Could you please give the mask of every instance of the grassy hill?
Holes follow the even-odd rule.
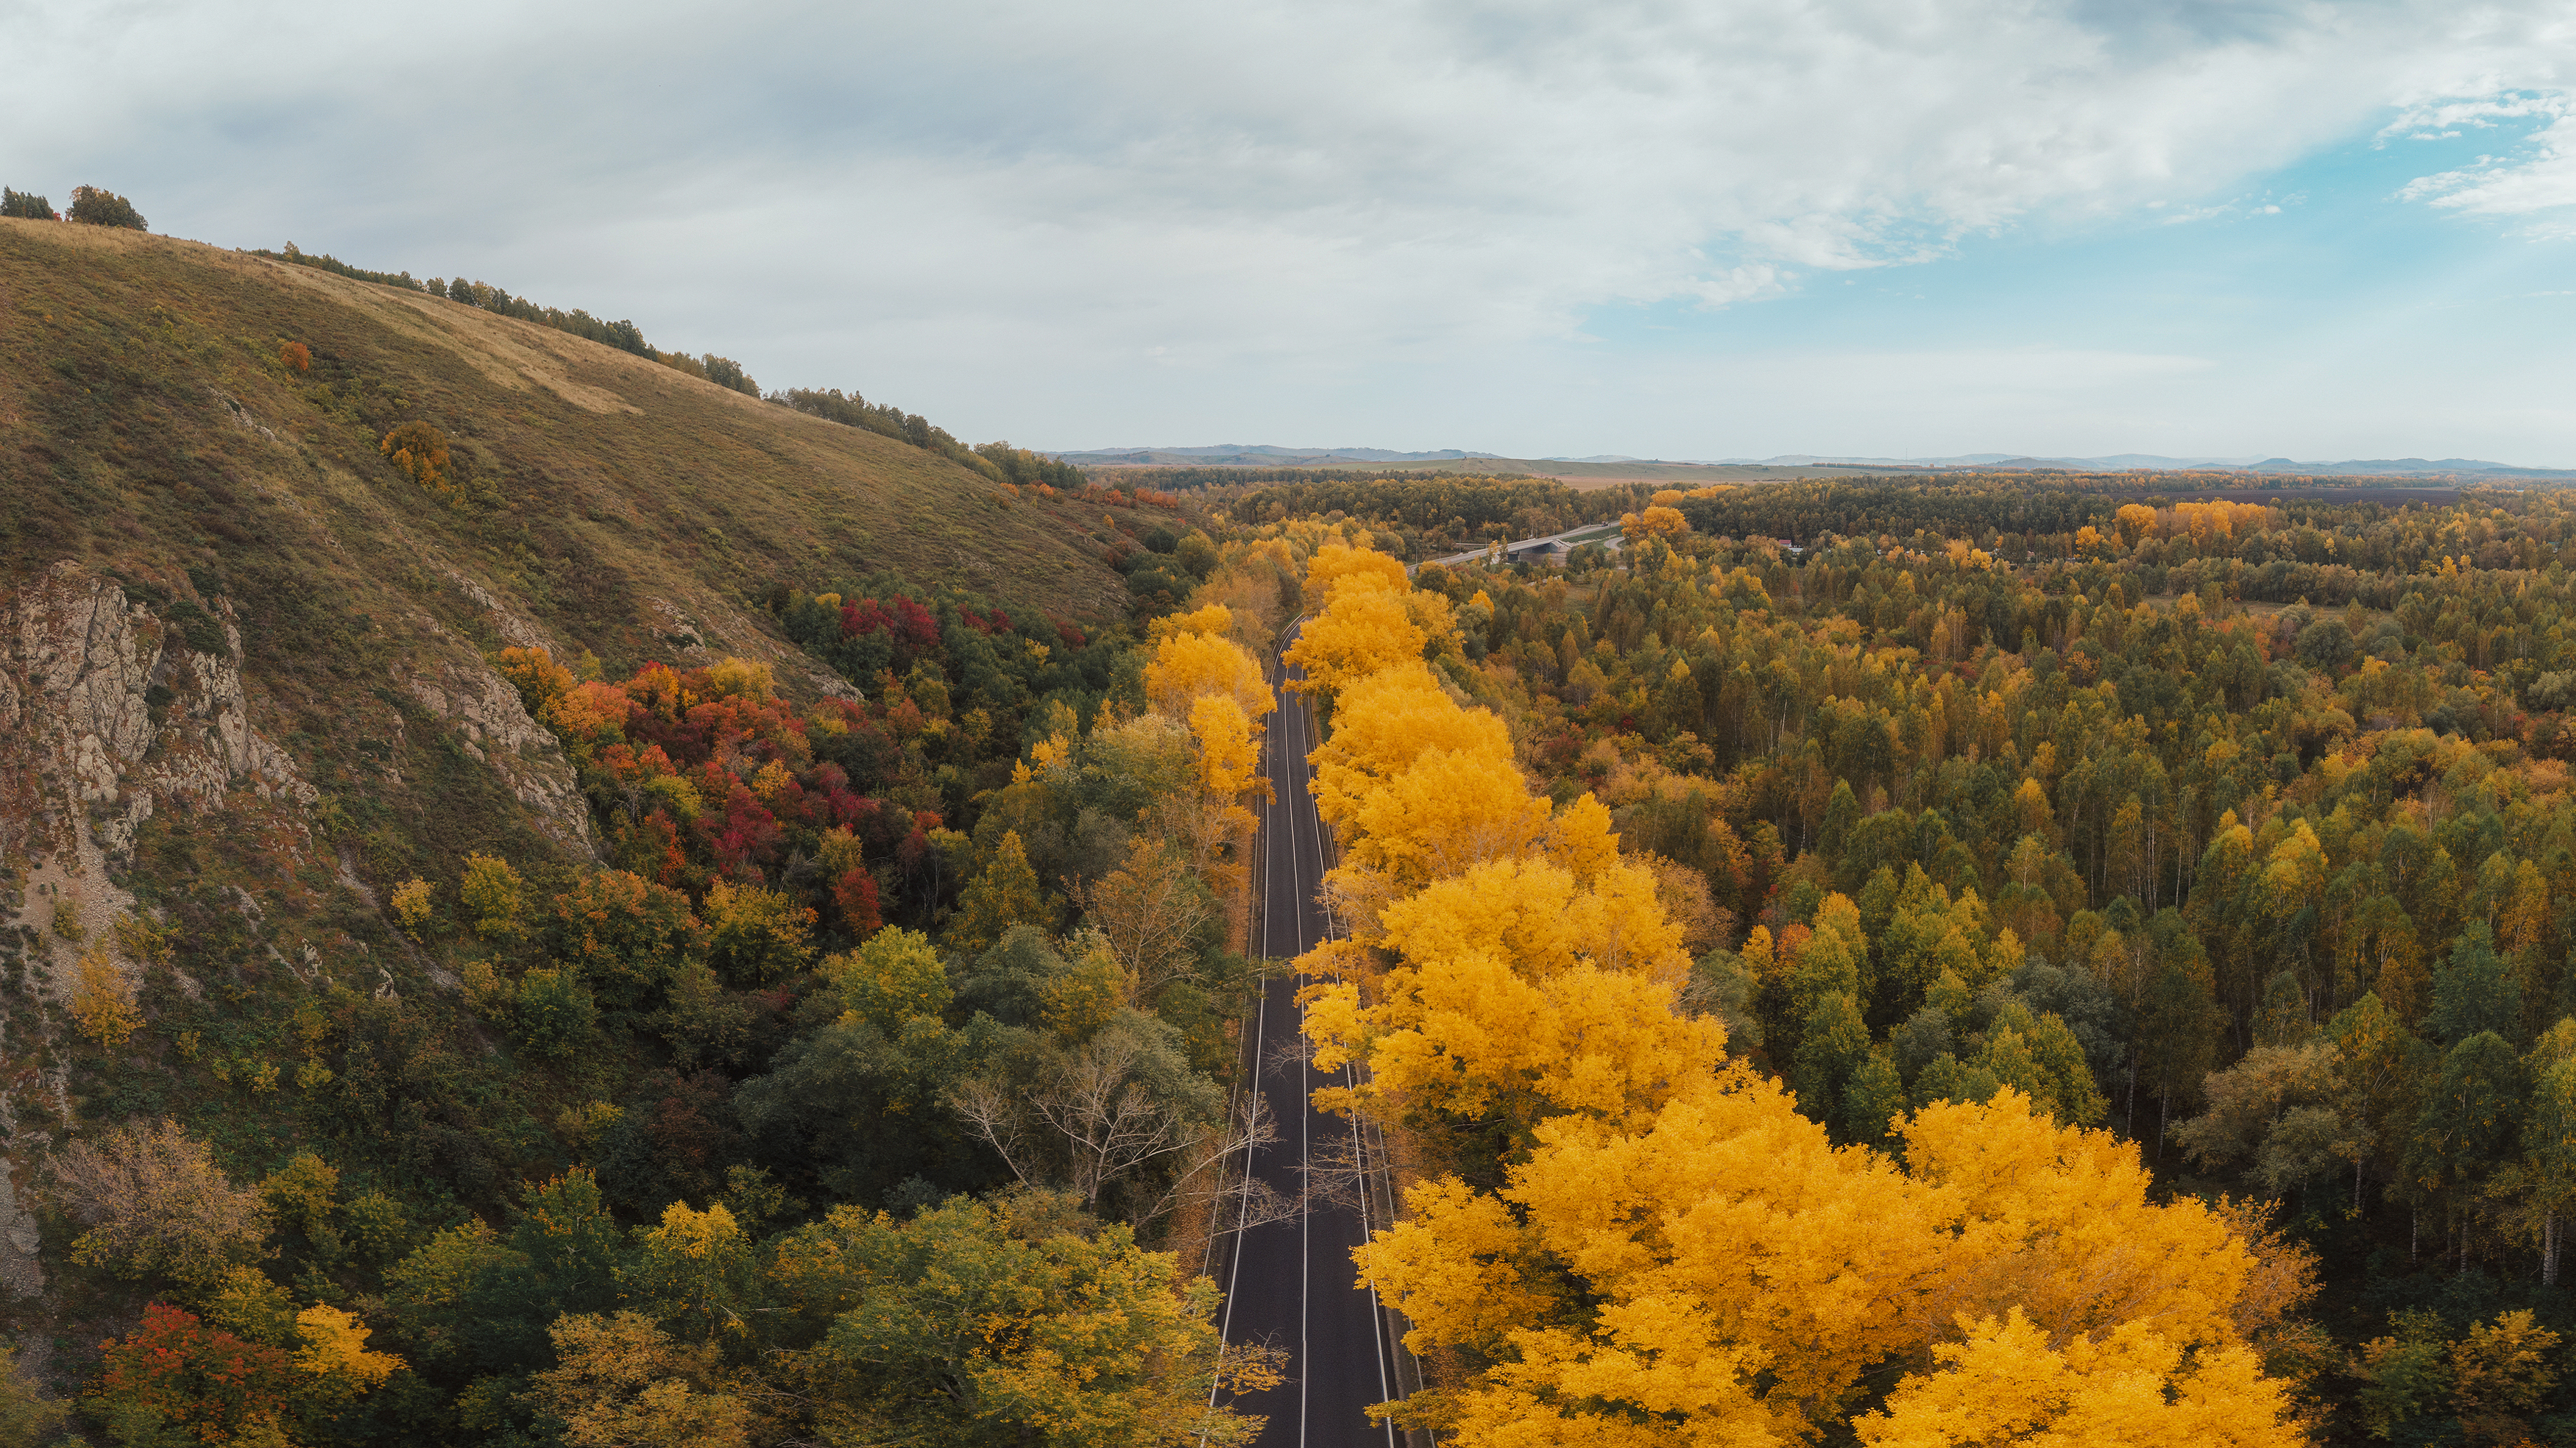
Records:
[[[683,666],[733,653],[774,663],[791,692],[846,688],[788,645],[759,599],[783,585],[817,590],[871,574],[974,589],[1038,614],[1090,620],[1124,612],[1127,592],[1085,533],[1113,534],[1099,507],[1037,499],[898,441],[766,403],[596,343],[445,300],[183,241],[97,227],[0,220],[0,308],[12,340],[0,353],[0,556],[21,609],[34,579],[110,581],[149,618],[238,631],[246,727],[279,744],[307,781],[358,766],[405,778],[444,771],[448,751],[402,721],[423,705],[469,735],[517,732],[484,655],[507,644],[542,645],[567,662],[590,652],[613,678],[657,658]],[[450,497],[424,490],[378,456],[381,437],[419,420],[452,439]],[[523,777],[503,782],[532,809],[458,818],[457,831],[528,827],[573,844],[579,809]],[[304,371],[280,360],[289,341],[310,352]],[[498,758],[489,773],[526,773]]]
[[[288,566],[350,593],[358,612],[390,586],[418,595],[420,579],[383,577],[379,549],[413,559],[421,570],[456,568],[504,592],[537,626],[580,638],[610,663],[659,651],[656,598],[713,615],[780,578],[867,568],[980,587],[1066,613],[1098,615],[1124,606],[1117,579],[1036,510],[1010,506],[1010,492],[931,453],[754,400],[611,348],[455,303],[173,239],[101,228],[0,221],[0,307],[12,339],[0,361],[0,434],[8,441],[0,540],[19,569],[61,558],[182,568],[214,553],[243,569]],[[451,436],[478,503],[458,508],[398,486],[375,452],[388,429],[425,419]],[[297,375],[276,362],[285,341],[309,347],[313,368]],[[340,571],[324,560],[334,541],[371,565]]]
[[[896,589],[946,610],[967,593],[1010,611],[1017,634],[974,612],[975,639],[1065,661],[1130,613],[1129,585],[1105,560],[1172,515],[1113,495],[1010,487],[897,439],[789,410],[591,341],[447,300],[180,240],[90,226],[0,219],[0,941],[0,1333],[48,1335],[85,1352],[87,1326],[135,1304],[63,1299],[62,1223],[32,1213],[49,1147],[114,1121],[176,1114],[244,1169],[268,1170],[297,1118],[273,1068],[246,1088],[227,1062],[282,1052],[297,1001],[456,999],[457,976],[394,927],[392,889],[418,875],[452,895],[469,850],[539,868],[589,866],[609,849],[593,811],[600,794],[494,665],[502,648],[538,646],[589,676],[620,680],[652,661],[700,670],[734,655],[771,666],[786,714],[854,695],[853,681],[790,641],[784,620],[825,591]],[[127,974],[152,1029],[103,1051],[72,1023],[91,962]],[[433,490],[380,455],[380,439],[418,422],[449,439],[449,470]],[[990,782],[964,764],[915,789],[902,808],[956,812]],[[1015,713],[975,721],[1006,769],[1021,727]],[[459,1006],[434,1015],[463,1056],[479,1052]],[[104,941],[118,920],[163,923],[162,936]]]

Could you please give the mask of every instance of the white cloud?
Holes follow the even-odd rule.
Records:
[[[1486,348],[1585,347],[1585,318],[1616,305],[1728,306],[1794,291],[1820,274],[1922,263],[1986,232],[2222,214],[2264,174],[2399,114],[2389,134],[2571,122],[2563,107],[2576,50],[2563,5],[2092,0],[1493,0],[1123,0],[1119,3],[324,6],[0,0],[0,50],[13,56],[0,119],[21,184],[95,181],[132,192],[159,227],[237,244],[298,242],[371,264],[473,274],[559,303],[636,316],[657,339],[737,353],[768,379],[864,385],[980,429],[1064,428],[1094,407],[1125,407],[1112,429],[1142,438],[1146,395],[1268,397],[1273,427],[1293,431],[1399,369],[1454,370]],[[2462,212],[2525,215],[2562,204],[2576,180],[2575,139],[2544,140],[2532,157],[2423,179],[2407,195]]]
[[[2576,115],[2563,114],[2535,134],[2516,156],[2482,156],[2474,165],[2416,178],[2398,193],[2401,198],[2473,215],[2531,217],[2576,205]]]

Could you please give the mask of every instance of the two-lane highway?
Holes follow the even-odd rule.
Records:
[[[1234,1234],[1222,1242],[1213,1266],[1226,1295],[1222,1327],[1228,1342],[1265,1342],[1289,1351],[1287,1379],[1278,1389],[1241,1400],[1242,1409],[1268,1416],[1260,1448],[1342,1448],[1346,1445],[1399,1445],[1407,1435],[1368,1420],[1365,1408],[1402,1395],[1416,1379],[1397,1339],[1400,1329],[1372,1291],[1356,1285],[1351,1253],[1382,1220],[1383,1188],[1322,1194],[1309,1189],[1310,1168],[1339,1174],[1352,1161],[1373,1162],[1374,1143],[1352,1124],[1314,1111],[1310,1097],[1319,1086],[1350,1084],[1348,1073],[1318,1074],[1300,1047],[1298,991],[1308,977],[1284,975],[1271,979],[1244,1033],[1244,1065],[1279,1126],[1279,1141],[1255,1153],[1250,1178],[1302,1203],[1294,1217]],[[1260,815],[1261,915],[1258,954],[1286,961],[1338,933],[1319,896],[1332,851],[1310,794],[1307,755],[1314,746],[1315,720],[1307,701],[1284,690],[1264,744],[1264,769],[1274,795]]]

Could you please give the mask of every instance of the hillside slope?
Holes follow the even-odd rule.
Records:
[[[31,1293],[43,1283],[35,1221],[23,1207],[44,1142],[113,1119],[186,1107],[186,1090],[143,1071],[91,1072],[65,1018],[82,964],[120,912],[164,920],[180,937],[177,972],[146,971],[123,942],[107,960],[146,988],[195,999],[343,986],[391,997],[455,984],[390,926],[384,897],[410,875],[452,883],[466,851],[586,863],[603,848],[571,761],[489,661],[505,645],[539,646],[617,679],[656,659],[689,669],[733,654],[769,663],[790,703],[853,690],[789,642],[763,600],[891,576],[918,590],[972,588],[1027,618],[1123,619],[1129,594],[1102,551],[1134,528],[1087,499],[1023,494],[903,443],[771,405],[591,342],[450,302],[173,239],[85,226],[0,220],[0,805],[0,1003],[8,1078],[0,1090],[0,1286]],[[426,489],[378,455],[381,437],[414,421],[442,430],[453,454],[444,494]],[[307,371],[283,359],[290,341],[310,351]]]
[[[107,776],[168,748],[145,694],[175,688],[232,752],[200,775],[271,779],[369,764],[395,789],[444,753],[405,731],[401,710],[420,705],[449,723],[490,772],[522,808],[463,828],[527,828],[578,850],[585,826],[568,778],[482,655],[505,645],[544,645],[569,662],[589,650],[614,675],[656,658],[684,665],[734,653],[775,663],[793,693],[847,688],[788,647],[755,599],[772,588],[893,573],[918,586],[965,585],[1050,614],[1093,619],[1123,608],[1125,591],[1075,524],[931,453],[755,400],[602,345],[446,301],[173,239],[92,227],[0,220],[0,305],[12,342],[0,355],[0,546],[26,667],[82,638],[75,675],[34,686],[131,697],[61,714],[66,747],[93,755],[86,795],[108,815],[140,818],[158,785],[120,804]],[[378,439],[410,421],[428,421],[453,440],[452,500],[417,487],[378,456]],[[309,371],[278,360],[286,341],[310,350]],[[160,647],[175,626],[190,648]]]

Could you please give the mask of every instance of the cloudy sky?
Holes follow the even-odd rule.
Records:
[[[962,436],[1053,448],[1232,442],[1688,457],[2008,451],[2341,459],[2411,455],[2576,465],[2576,6],[2448,0],[1575,0],[1506,4],[1239,0],[531,6],[0,0],[0,181],[54,197],[85,181],[130,195],[159,231],[235,246],[297,244],[373,268],[476,277],[551,304],[635,319],[659,346],[736,356],[766,385],[842,386],[925,413]]]

